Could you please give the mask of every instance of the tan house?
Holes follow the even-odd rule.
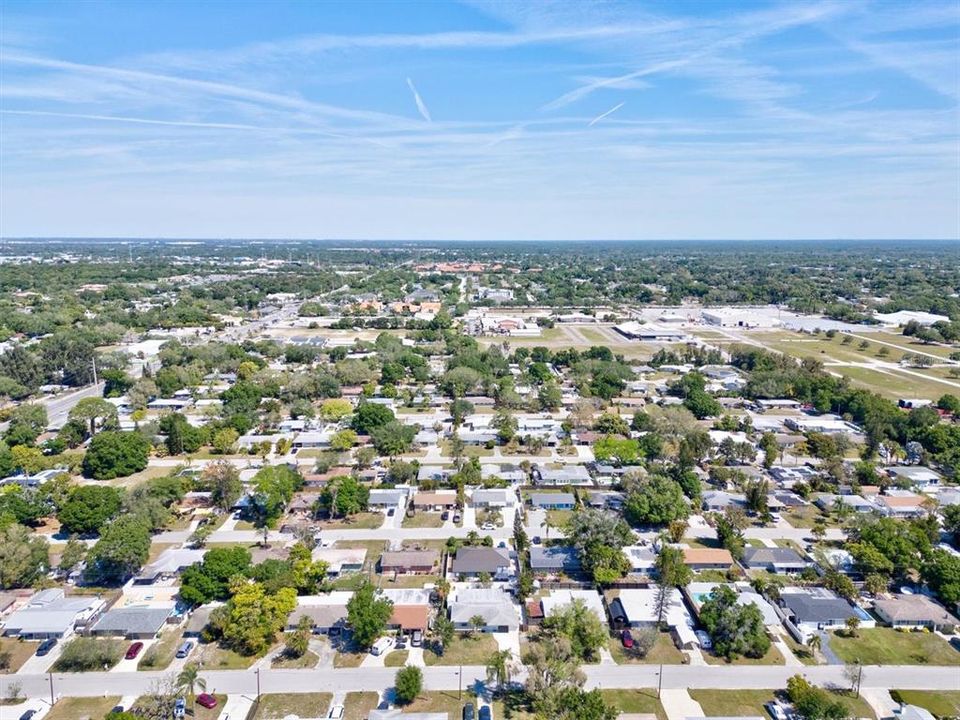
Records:
[[[684,548],[683,553],[684,563],[693,570],[705,570],[709,569],[728,570],[733,564],[733,558],[730,552],[725,549],[703,548]]]

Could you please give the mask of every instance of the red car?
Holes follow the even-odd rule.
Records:
[[[632,635],[628,629],[624,629],[621,634],[621,640],[623,648],[632,648],[634,645],[634,641]]]
[[[143,642],[138,641],[131,644],[131,645],[126,652],[125,657],[128,661],[136,658],[144,646]]]
[[[217,699],[212,695],[208,693],[201,693],[196,698],[196,702],[203,707],[209,709],[215,708],[217,705]]]

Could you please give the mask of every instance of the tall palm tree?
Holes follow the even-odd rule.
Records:
[[[195,692],[198,687],[201,692],[206,691],[206,681],[199,675],[200,671],[200,667],[196,662],[185,665],[177,677],[176,682],[178,689],[185,690],[191,700],[192,705],[195,701]]]
[[[486,665],[487,679],[488,683],[493,683],[497,689],[501,688],[510,682],[512,654],[510,650],[495,651],[488,659]]]
[[[543,520],[540,525],[541,528],[544,528],[545,534],[546,539],[549,539],[549,532],[552,527],[555,527],[551,521],[551,520],[548,514]]]
[[[807,643],[808,646],[813,653],[819,652],[822,646],[822,637],[818,634],[813,634],[809,639]]]

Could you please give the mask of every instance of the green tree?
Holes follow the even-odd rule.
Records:
[[[98,424],[102,426],[116,426],[118,413],[115,406],[102,398],[91,397],[82,399],[70,410],[68,416],[68,420],[88,423],[89,433],[93,437],[96,433]]]
[[[243,578],[249,574],[251,566],[251,554],[249,549],[243,546],[234,546],[228,548],[220,547],[212,548],[207,551],[202,561],[184,569],[181,574],[180,598],[189,605],[200,605],[217,600],[227,600],[229,596],[230,582],[235,578]]]
[[[4,439],[8,446],[24,445],[32,446],[39,435],[46,430],[48,422],[46,407],[38,403],[25,403],[16,407],[9,415],[7,428]]]
[[[176,686],[186,693],[192,704],[195,703],[195,695],[198,688],[202,693],[207,689],[206,681],[200,675],[200,667],[198,663],[193,662],[185,665],[176,677]]]
[[[304,656],[309,648],[309,641],[312,634],[313,622],[308,616],[301,616],[298,621],[296,629],[288,635],[284,651],[285,655],[291,658],[300,658]]]
[[[18,524],[11,524],[0,531],[0,589],[4,590],[30,586],[43,576],[49,565],[49,547],[46,539],[33,534],[28,528]]]
[[[689,509],[679,484],[667,477],[655,475],[642,483],[628,495],[624,508],[624,516],[631,525],[666,525],[675,520],[685,518],[689,515]]]
[[[569,604],[558,608],[549,614],[543,621],[543,628],[551,632],[566,637],[570,644],[571,652],[583,661],[590,661],[597,658],[599,649],[606,645],[609,634],[600,618],[580,599],[575,599]]]
[[[124,581],[143,566],[149,555],[151,540],[149,529],[141,519],[135,516],[127,515],[118,518],[104,527],[100,538],[88,553],[86,575],[88,579],[105,585],[115,584]]]
[[[752,658],[762,658],[770,649],[770,640],[766,633],[762,614],[757,606],[751,603],[738,604],[736,593],[724,584],[713,589],[709,597],[702,603],[700,616],[701,621],[711,637],[715,653],[730,660],[742,655]]]
[[[357,432],[351,429],[345,429],[337,432],[333,435],[330,441],[330,445],[331,449],[341,452],[346,451],[353,447],[357,441]]]
[[[372,430],[371,437],[374,446],[379,454],[391,457],[403,454],[411,449],[416,432],[416,428],[396,421],[390,421]]]
[[[509,650],[497,650],[486,661],[487,682],[494,685],[498,689],[510,684],[510,678],[512,662],[512,652]]]
[[[398,704],[405,705],[412,703],[418,696],[422,689],[423,681],[422,672],[420,668],[416,666],[408,665],[398,670],[395,677],[395,693]]]
[[[390,422],[395,420],[394,414],[388,407],[375,403],[365,402],[360,404],[353,418],[352,428],[361,434],[369,434],[377,428]]]
[[[69,533],[83,535],[97,533],[105,524],[119,513],[122,503],[122,494],[117,488],[87,485],[73,489],[57,514],[62,527]]]
[[[685,564],[683,551],[677,547],[666,545],[661,548],[656,560],[657,580],[660,590],[658,594],[657,615],[659,624],[664,623],[669,598],[675,590],[688,584],[692,577],[692,570]]]
[[[296,591],[292,588],[283,588],[268,594],[261,583],[253,582],[239,582],[234,585],[233,595],[227,604],[226,617],[222,630],[224,642],[231,648],[244,655],[257,655],[263,653],[273,642],[276,635],[283,627],[289,614],[295,610],[297,604]]]
[[[86,476],[99,480],[105,480],[128,476],[146,468],[150,449],[149,442],[138,432],[102,431],[90,441],[83,463],[83,471]]]
[[[211,498],[215,506],[225,511],[233,507],[242,494],[243,488],[238,469],[231,463],[226,461],[217,461],[206,465],[201,475],[201,482],[204,487],[208,488],[211,493]]]
[[[329,421],[338,421],[349,415],[353,412],[353,407],[349,400],[338,398],[331,398],[323,402],[320,409],[320,414],[323,419]]]
[[[347,605],[347,612],[348,622],[352,630],[354,640],[360,649],[368,649],[382,634],[393,611],[393,603],[388,598],[382,597],[374,585],[368,581],[364,581],[354,593]]]

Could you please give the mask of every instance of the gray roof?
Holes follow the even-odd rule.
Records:
[[[572,493],[531,493],[531,502],[534,506],[555,505],[560,504],[571,505],[575,505],[575,499]]]
[[[590,475],[586,467],[581,465],[565,465],[561,468],[555,469],[554,468],[542,467],[537,468],[537,472],[542,482],[550,482],[556,484],[560,484],[582,482],[587,482],[591,480]]]
[[[435,550],[426,550],[422,551],[406,551],[384,552],[380,558],[381,570],[402,569],[410,567],[431,567],[437,563],[439,558],[439,553]]]
[[[554,546],[550,547],[534,546],[530,548],[530,565],[533,570],[575,570],[580,568],[580,562],[575,548],[568,546]]]
[[[781,600],[792,613],[798,622],[819,623],[835,622],[840,623],[845,622],[847,618],[858,616],[854,609],[847,601],[837,597],[817,597],[804,592],[795,593],[781,593]]]
[[[805,560],[798,552],[791,548],[749,547],[745,549],[743,556],[744,563],[749,566],[758,565],[785,565],[806,564]]]
[[[130,607],[111,609],[102,616],[91,629],[92,633],[101,634],[128,635],[137,635],[156,634],[162,628],[173,611],[173,606],[168,607]]]
[[[452,571],[456,574],[464,573],[471,574],[484,572],[494,574],[502,567],[508,567],[511,563],[509,556],[500,550],[486,547],[460,547],[452,565]]]
[[[299,605],[287,616],[287,627],[297,626],[300,617],[305,616],[309,617],[315,626],[321,628],[332,627],[346,622],[347,614],[347,605],[330,604],[332,605]]]

